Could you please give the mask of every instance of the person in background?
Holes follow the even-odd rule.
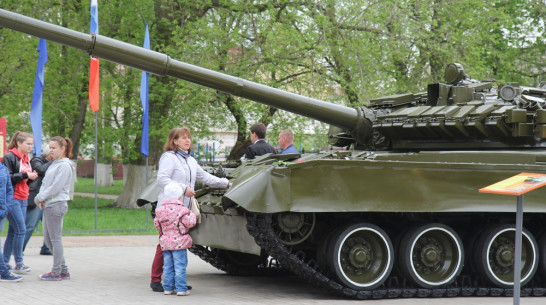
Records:
[[[62,242],[62,237],[63,219],[68,210],[68,206],[67,201],[73,199],[74,186],[76,175],[76,166],[74,162],[69,159],[72,157],[72,143],[70,139],[57,136],[51,139],[49,143],[49,148],[51,156],[54,160],[47,170],[39,191],[34,200],[36,204],[39,208],[44,210],[42,223],[43,227],[44,242],[48,248],[52,251],[53,257],[53,266],[50,272],[39,275],[40,279],[46,281],[57,281],[70,279],[70,274],[64,258],[64,248]]]
[[[8,232],[4,246],[3,261],[13,273],[24,274],[28,272],[32,269],[23,263],[23,246],[26,230],[25,220],[28,201],[29,189],[27,183],[27,179],[34,180],[38,177],[37,172],[32,170],[29,160],[28,154],[32,151],[34,140],[32,134],[24,132],[16,132],[13,136],[8,146],[8,152],[1,161],[9,171],[12,185],[14,190],[12,201],[9,207],[7,218],[9,222]],[[15,268],[9,265],[10,258],[13,253],[15,264]]]
[[[190,292],[187,287],[186,268],[188,262],[187,255],[187,249],[192,246],[192,239],[189,234],[189,229],[195,226],[196,222],[196,216],[180,201],[183,197],[183,190],[178,183],[171,183],[164,187],[164,193],[165,199],[160,207],[156,209],[156,216],[154,220],[154,227],[160,232],[159,243],[163,252],[164,261],[163,268],[164,280],[163,282],[164,294],[169,295],[174,294],[176,289],[176,296],[188,296]]]
[[[39,208],[36,208],[36,204],[34,203],[34,199],[38,192],[41,186],[43,178],[45,175],[46,171],[53,162],[49,149],[45,149],[42,155],[32,158],[30,162],[32,168],[38,173],[38,177],[34,180],[29,180],[28,184],[29,188],[29,193],[27,210],[25,222],[26,224],[26,232],[23,247],[23,253],[25,250],[27,244],[43,216],[43,210]],[[40,255],[52,255],[51,251],[44,243],[41,248]]]
[[[264,124],[260,123],[255,123],[257,124],[252,125],[250,129],[251,136],[251,140],[253,144],[247,147],[245,155],[245,159],[249,160],[262,155],[269,153],[276,154],[276,152],[274,148],[264,140],[266,135],[266,128]]]
[[[3,221],[7,216],[13,195],[13,188],[10,179],[9,171],[7,169],[1,162],[0,165],[0,223],[4,224]],[[18,282],[22,280],[22,277],[12,274],[9,270],[3,259],[0,259],[0,282]],[[0,240],[0,258],[2,258],[1,244]]]
[[[208,173],[202,169],[191,155],[192,146],[190,130],[187,128],[174,128],[169,133],[167,141],[164,147],[164,152],[161,156],[159,162],[157,178],[157,184],[161,189],[158,196],[157,209],[161,207],[162,203],[166,199],[164,189],[169,184],[174,183],[178,184],[183,190],[184,195],[181,200],[184,206],[189,209],[192,197],[195,195],[194,187],[197,180],[207,185],[218,188],[227,188],[232,185],[227,178],[220,178]],[[163,270],[163,254],[160,245],[158,244],[152,265],[150,286],[153,291],[160,292],[164,291],[161,281]],[[191,291],[191,285],[186,288]]]
[[[278,142],[281,149],[281,154],[295,154],[300,152],[295,148],[293,144],[294,136],[291,130],[287,129],[280,132],[278,138]]]

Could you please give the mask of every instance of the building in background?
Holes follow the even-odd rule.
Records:
[[[228,156],[235,145],[237,138],[237,132],[233,131],[218,131],[212,131],[212,134],[206,139],[198,139],[194,145],[193,149],[195,157],[200,163],[219,162],[225,161]]]

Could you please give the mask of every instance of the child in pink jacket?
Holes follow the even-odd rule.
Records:
[[[156,216],[154,220],[154,227],[160,231],[159,243],[163,252],[164,261],[163,270],[164,280],[163,286],[165,295],[169,295],[174,294],[175,288],[177,296],[186,296],[191,293],[187,288],[186,272],[187,260],[187,249],[192,246],[192,240],[188,232],[196,223],[196,216],[179,200],[183,194],[182,188],[178,184],[172,183],[165,186],[164,191],[165,195],[165,199],[160,207],[155,210]]]

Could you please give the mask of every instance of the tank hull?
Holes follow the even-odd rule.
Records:
[[[237,177],[233,179],[234,185],[224,196],[224,201],[234,203],[249,211],[262,213],[293,212],[515,212],[515,197],[477,193],[479,189],[522,172],[546,173],[546,154],[540,150],[530,151],[448,151],[408,153],[370,152],[355,151],[337,155],[332,152],[305,157],[305,161],[278,166],[243,167]],[[546,213],[546,206],[543,202],[546,190],[538,189],[525,196],[525,212]]]
[[[406,153],[358,151],[339,151],[299,156],[266,156],[247,163],[230,172],[230,178],[234,185],[225,193],[208,192],[200,198],[203,214],[211,217],[211,224],[192,233],[198,246],[232,251],[257,257],[265,252],[281,264],[310,282],[345,296],[362,299],[389,297],[387,291],[396,297],[413,296],[510,295],[512,286],[516,197],[479,193],[479,189],[523,172],[546,173],[545,154],[539,150],[506,150],[502,151],[447,151]],[[542,295],[546,292],[539,283],[546,277],[546,270],[542,263],[546,257],[546,238],[541,224],[546,221],[545,190],[537,189],[525,195],[524,215],[524,288],[527,294]],[[369,272],[374,280],[369,280],[356,270],[364,265],[362,257],[374,257],[373,264],[385,268]],[[224,240],[210,234],[213,225],[216,232],[234,232]]]
[[[273,214],[286,212],[331,214],[336,212],[342,218],[360,218],[380,222],[389,215],[399,215],[410,214],[417,219],[421,212],[429,218],[442,218],[444,222],[449,220],[449,215],[484,215],[483,213],[501,214],[515,222],[516,197],[512,196],[479,193],[477,190],[522,172],[546,173],[546,152],[537,151],[458,151],[407,153],[352,151],[309,154],[278,165],[279,156],[270,156],[242,166],[231,172],[233,185],[226,194],[206,193],[200,198],[204,217],[210,217],[211,222],[192,232],[196,244],[258,255],[260,250],[246,230],[245,212]],[[544,200],[546,189],[536,189],[525,196],[524,213],[546,214]],[[230,232],[234,233],[218,236],[215,232]]]

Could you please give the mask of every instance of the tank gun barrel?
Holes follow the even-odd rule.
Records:
[[[358,110],[340,105],[330,103],[278,89],[172,59],[168,55],[150,50],[100,35],[86,34],[15,13],[0,9],[0,26],[8,28],[84,51],[91,56],[132,67],[162,76],[170,76],[188,81],[227,93],[308,117],[343,128],[354,130],[358,123],[359,117]]]

